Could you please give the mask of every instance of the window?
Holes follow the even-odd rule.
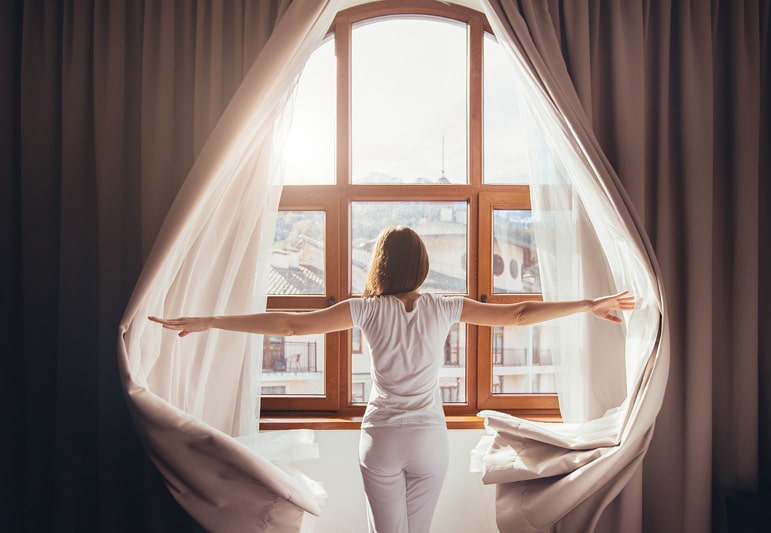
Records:
[[[351,332],[351,352],[354,354],[362,354],[362,332],[358,327],[354,327]]]
[[[493,384],[493,394],[501,394],[503,391],[502,376],[498,376],[494,379]]]
[[[445,342],[444,351],[444,366],[458,366],[460,358],[460,345],[459,340],[460,324],[452,324],[449,334]]]
[[[410,226],[422,236],[429,251],[431,270],[422,290],[447,294],[458,294],[491,302],[513,302],[540,298],[540,280],[531,219],[525,139],[528,133],[521,128],[510,61],[490,33],[483,15],[465,8],[437,3],[416,3],[416,9],[405,11],[405,2],[385,2],[351,8],[339,14],[326,40],[310,58],[298,84],[292,128],[286,146],[287,167],[271,262],[269,310],[313,310],[362,294],[374,240],[385,227],[398,224]],[[446,340],[440,388],[447,415],[470,415],[485,407],[520,413],[558,414],[549,349],[535,328],[485,328],[462,324],[453,326]],[[307,338],[265,337],[262,412],[301,411],[332,412],[342,416],[361,416],[372,386],[367,339],[357,330]]]
[[[353,382],[351,390],[351,399],[352,403],[357,404],[366,402],[365,390],[366,388],[364,382]]]
[[[504,328],[500,326],[496,326],[492,328],[493,341],[492,348],[492,356],[494,365],[503,365],[504,363],[503,350]]]
[[[267,385],[261,387],[261,393],[264,395],[280,395],[286,393],[286,387],[282,385]]]
[[[458,402],[460,386],[459,379],[453,384],[440,384],[440,390],[443,403],[453,403]]]

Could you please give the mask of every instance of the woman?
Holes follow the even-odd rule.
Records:
[[[400,532],[428,532],[448,463],[448,437],[438,382],[445,339],[452,324],[460,322],[489,326],[526,325],[585,311],[612,322],[622,322],[613,312],[634,309],[634,297],[625,292],[592,300],[561,302],[524,302],[513,304],[484,304],[461,296],[447,297],[421,293],[419,289],[429,272],[429,261],[424,243],[414,231],[404,226],[385,230],[377,240],[363,297],[346,300],[326,309],[304,313],[267,312],[250,315],[164,319],[149,317],[169,329],[178,330],[181,337],[212,328],[243,332],[289,336],[330,332],[359,327],[369,341],[372,357],[372,392],[362,421],[359,452],[361,469],[367,501],[370,531],[382,533]]]

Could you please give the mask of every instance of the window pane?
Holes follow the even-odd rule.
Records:
[[[370,373],[370,347],[359,328],[353,328],[351,335],[351,402],[355,404],[367,403],[371,391],[372,383]]]
[[[336,65],[334,50],[334,39],[329,39],[316,49],[307,62],[299,79],[296,96],[292,110],[292,121],[284,149],[286,164],[284,184],[331,184],[335,183]]]
[[[325,295],[325,213],[321,211],[280,211],[277,218],[273,249],[271,256],[270,268],[267,291],[269,295]]]
[[[422,289],[427,292],[454,293],[467,294],[466,265],[468,206],[466,202],[351,202],[351,223],[352,233],[351,254],[352,294],[362,294],[365,284],[373,247],[378,236],[386,228],[399,225],[408,226],[417,232],[425,243],[429,256],[430,270]]]
[[[439,385],[444,403],[466,403],[466,326],[461,324],[453,324],[445,342],[444,351],[444,364],[440,371]]]
[[[524,327],[504,327],[492,328],[493,364],[493,375],[492,390],[494,394],[541,393],[552,393],[556,392],[552,354],[547,334],[549,326],[545,325]]]
[[[493,241],[492,248],[493,292],[497,294],[526,293],[541,293],[541,287],[537,253],[534,236],[531,210],[506,210],[494,209],[493,214]]]
[[[397,18],[356,25],[352,31],[352,183],[466,183],[466,25],[426,18],[416,19]]]
[[[292,336],[288,337],[269,335],[264,335],[263,346],[263,369],[261,386],[263,395],[280,395],[303,396],[312,395],[323,396],[325,391],[324,366],[324,352],[325,340],[323,334],[314,335]]]
[[[466,329],[464,325],[454,324],[446,340],[444,350],[444,364],[440,371],[439,387],[444,403],[466,403]],[[366,403],[371,392],[372,384],[370,373],[370,350],[368,344],[356,327],[357,334],[352,337],[351,386],[351,397],[352,403]],[[355,352],[357,338],[362,339],[359,352]]]
[[[498,42],[488,34],[484,40],[484,109],[483,115],[484,123],[484,182],[492,184],[528,184],[528,154],[527,137],[529,133],[524,126],[520,116],[518,83],[513,71],[514,67],[513,60]]]

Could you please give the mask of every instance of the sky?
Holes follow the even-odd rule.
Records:
[[[427,18],[414,19],[392,18],[354,26],[352,45],[352,171],[354,184],[394,178],[403,182],[435,181],[443,175],[453,183],[467,182],[466,135],[466,30],[463,24]],[[301,76],[293,109],[292,125],[285,149],[287,164],[285,183],[332,183],[334,178],[335,78],[334,41],[328,38],[312,55]],[[516,77],[511,74],[514,63],[491,37],[485,41],[485,132],[485,180],[494,183],[522,183],[526,178],[526,132],[518,113]]]

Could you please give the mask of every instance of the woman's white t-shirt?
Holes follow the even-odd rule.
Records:
[[[443,363],[444,344],[451,325],[459,321],[463,306],[463,296],[447,297],[431,294],[421,294],[415,301],[412,310],[408,312],[401,300],[394,296],[359,298],[349,300],[352,323],[361,329],[369,344],[371,351],[371,373],[373,384],[367,407],[362,422],[362,428],[409,425],[446,425],[439,386],[439,371]]]

